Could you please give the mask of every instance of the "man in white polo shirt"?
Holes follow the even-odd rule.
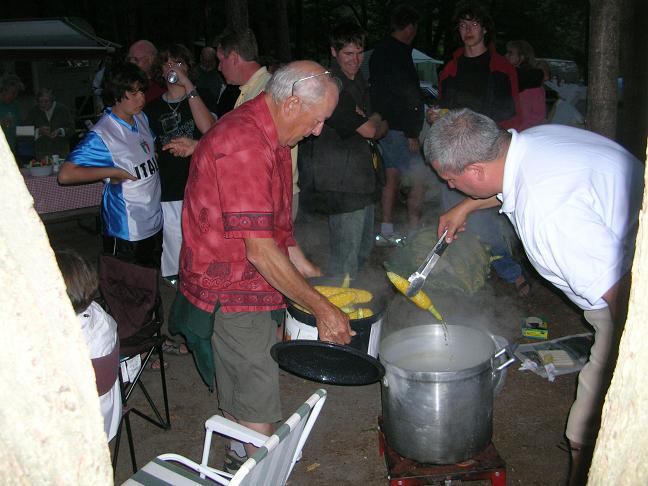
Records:
[[[644,165],[618,144],[595,133],[566,126],[544,125],[520,133],[502,130],[488,117],[465,109],[452,111],[433,125],[425,144],[426,159],[448,185],[470,196],[439,218],[439,235],[447,228],[449,241],[456,239],[456,233],[463,230],[467,216],[474,210],[502,205],[500,211],[510,219],[534,268],[584,311],[585,318],[595,330],[595,340],[588,362],[580,373],[576,399],[570,412],[566,432],[571,447],[572,461],[570,484],[584,484],[599,426],[601,407],[615,363],[618,341],[626,316],[631,263],[643,191]]]

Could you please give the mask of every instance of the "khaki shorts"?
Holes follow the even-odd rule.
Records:
[[[254,423],[273,423],[281,420],[278,365],[270,356],[270,348],[276,341],[276,323],[271,318],[271,312],[245,312],[225,313],[220,310],[214,315],[214,331],[212,337],[217,390],[220,409],[233,415],[236,419]]]

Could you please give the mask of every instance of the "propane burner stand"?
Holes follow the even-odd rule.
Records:
[[[424,464],[402,457],[389,446],[382,431],[382,417],[378,417],[379,452],[384,458],[388,474],[389,486],[423,486],[435,482],[449,484],[453,480],[469,481],[490,480],[492,486],[506,486],[506,464],[499,454],[492,442],[481,452],[474,457],[458,464],[442,465]]]

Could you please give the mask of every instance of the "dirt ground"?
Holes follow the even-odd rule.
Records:
[[[297,464],[289,482],[293,486],[321,486],[334,484],[373,485],[388,484],[386,468],[378,449],[377,419],[381,414],[380,383],[358,387],[326,386],[304,380],[282,371],[280,380],[284,415],[288,416],[316,389],[322,387],[328,391],[328,399],[303,452],[303,459]],[[503,392],[495,399],[494,409],[493,442],[507,464],[507,485],[560,485],[566,481],[569,454],[561,449],[566,418],[574,396],[576,375],[563,375],[551,383],[531,373],[518,371],[519,362],[509,368]],[[550,324],[551,338],[586,332],[580,313],[547,285],[531,275],[532,293],[529,299],[518,298],[513,287],[494,277],[488,279],[486,287],[470,298],[460,295],[433,295],[433,299],[450,324],[459,323],[469,315],[494,323],[494,332],[504,336],[511,342],[527,342],[520,334],[520,320],[526,316],[544,316]],[[191,357],[164,355],[168,362],[167,379],[172,426],[168,431],[160,430],[135,416],[131,418],[138,462],[140,466],[161,453],[175,452],[200,461],[205,419],[218,412],[217,398],[201,381]],[[80,227],[77,220],[46,224],[53,249],[72,247],[91,259],[96,260],[100,246],[100,236]],[[321,216],[299,217],[295,234],[307,254],[324,267],[327,253],[326,219]],[[394,296],[389,312],[411,322],[425,318],[421,311],[400,296]],[[127,442],[123,438],[114,483],[121,484],[131,473]],[[377,248],[372,256],[370,277],[386,280],[379,264],[388,258],[391,249]],[[159,378],[156,372],[146,372],[144,379],[155,397],[159,392]],[[220,466],[223,455],[223,440],[217,440],[213,450],[215,465]],[[162,290],[166,310],[173,300],[174,290],[163,284]],[[426,207],[425,224],[434,224],[434,208]],[[397,224],[403,222],[404,208],[400,205]],[[142,402],[136,392],[131,400],[134,405]]]

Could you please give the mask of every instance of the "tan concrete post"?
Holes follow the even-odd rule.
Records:
[[[0,485],[113,485],[109,452],[106,441],[93,372],[86,345],[70,303],[44,227],[33,207],[33,202],[4,137],[0,130],[0,280],[2,284],[0,295],[0,319],[3,341],[0,357]]]

